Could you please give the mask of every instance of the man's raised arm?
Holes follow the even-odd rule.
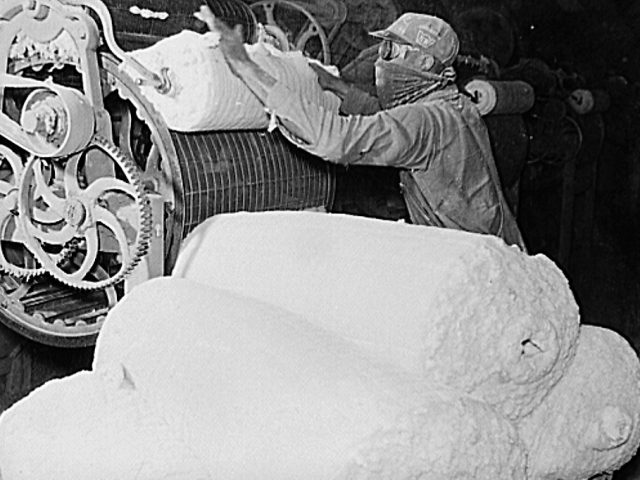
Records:
[[[199,11],[194,14],[195,17],[207,24],[208,28],[213,32],[217,32],[220,36],[220,41],[219,45],[230,68],[247,86],[258,98],[262,103],[266,103],[269,90],[276,84],[276,79],[263,69],[250,58],[244,45],[241,25],[237,25],[232,29],[219,19],[215,17],[213,13],[208,6],[202,5]]]

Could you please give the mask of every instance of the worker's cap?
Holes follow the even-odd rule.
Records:
[[[448,66],[452,64],[459,50],[459,39],[452,27],[442,19],[431,15],[414,13],[404,13],[384,30],[369,32],[372,36],[383,39],[418,47],[430,54],[444,65]]]

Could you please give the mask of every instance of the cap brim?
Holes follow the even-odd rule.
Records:
[[[379,30],[377,31],[369,32],[369,35],[380,39],[393,41],[399,43],[406,44],[410,44],[407,40],[394,33],[387,30]]]

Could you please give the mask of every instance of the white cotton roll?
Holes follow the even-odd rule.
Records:
[[[93,372],[84,371],[62,379],[52,380],[32,392],[0,416],[0,479],[5,480],[63,480],[80,479],[103,480],[204,480],[211,477],[187,447],[169,428],[165,421],[148,407],[130,384],[115,385]]]
[[[519,430],[528,450],[528,478],[535,480],[554,478],[573,480],[592,478],[603,472],[613,472],[631,459],[640,445],[640,362],[634,348],[621,336],[610,329],[588,325],[581,325],[576,356],[566,373],[554,388],[541,406],[519,424]]]
[[[93,372],[84,372],[45,384],[0,416],[0,462],[3,480],[64,480],[75,479],[122,480],[158,479],[187,480],[211,479],[226,480],[396,480],[460,478],[483,480],[525,480],[525,455],[512,424],[487,405],[419,379],[365,355],[351,343],[310,324],[305,319],[269,305],[182,279],[160,278],[135,287],[110,313],[97,342]]]
[[[172,90],[167,94],[160,93],[151,86],[141,85],[141,92],[158,110],[170,129],[186,132],[193,131],[261,129],[267,127],[269,122],[268,116],[260,102],[239,78],[231,72],[218,46],[218,35],[213,33],[200,34],[186,29],[179,34],[163,39],[150,47],[128,53],[135,59],[151,71],[158,73],[166,67]],[[281,52],[266,44],[246,45],[249,54],[255,62],[280,81],[286,82],[294,94],[301,93],[308,100],[335,111],[340,107],[338,97],[321,89],[316,76],[301,52]],[[123,71],[137,79],[141,75],[126,61],[122,66]]]
[[[165,278],[151,281],[136,288],[112,309],[98,340],[93,370],[108,371],[124,366],[137,390],[173,425],[180,425],[184,437],[195,453],[215,467],[216,478],[227,479],[267,478],[272,479],[332,479],[353,453],[354,446],[378,429],[392,424],[394,417],[420,402],[417,385],[396,369],[368,359],[345,341],[309,324],[301,317],[259,302],[186,280]]]
[[[563,273],[545,256],[530,257],[493,236],[344,215],[303,212],[244,213],[215,216],[198,226],[185,241],[172,275],[230,290],[286,308],[380,356],[397,365],[469,393],[495,406],[512,419],[525,415],[538,405],[566,368],[573,355],[579,320],[578,308]]]
[[[452,478],[456,476],[481,480],[524,479],[524,453],[510,423],[488,406],[440,386],[424,383],[417,377],[362,353],[355,345],[306,321],[303,317],[251,299],[183,279],[161,277],[136,287],[111,311],[98,340],[94,364],[96,373],[124,371],[140,396],[173,427],[178,436],[217,479],[320,480],[392,479],[396,480]]]

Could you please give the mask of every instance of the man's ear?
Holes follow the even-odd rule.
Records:
[[[608,450],[616,448],[627,442],[633,429],[633,420],[628,414],[619,408],[614,406],[606,406],[596,415],[587,432],[587,436],[588,446],[596,450]]]
[[[427,70],[428,71],[432,70],[436,62],[435,63],[435,58],[431,55],[426,55],[425,54],[424,59],[421,66],[423,70]]]

